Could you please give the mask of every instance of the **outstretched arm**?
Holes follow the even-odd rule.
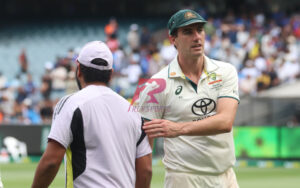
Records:
[[[213,135],[217,134],[230,132],[232,128],[238,106],[238,101],[232,98],[219,98],[217,105],[217,111],[216,115],[207,118],[199,121],[188,122],[180,123],[176,123],[171,121],[158,119],[153,120],[149,122],[145,123],[144,127],[143,127],[145,131],[149,138],[164,137],[175,137],[183,135],[196,136],[200,136]]]
[[[49,141],[46,149],[40,161],[36,170],[32,186],[32,188],[42,188],[47,187],[50,185],[57,173],[63,158],[66,150],[62,145],[57,142],[53,140],[49,139]]]

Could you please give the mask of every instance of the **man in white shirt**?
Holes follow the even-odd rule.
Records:
[[[164,89],[159,90],[155,87],[149,84],[140,94],[139,103],[140,111],[145,119],[151,120],[143,126],[149,138],[165,137],[164,142],[164,157],[163,162],[166,169],[165,184],[165,188],[225,188],[238,187],[237,181],[234,172],[232,168],[235,162],[234,146],[232,128],[239,101],[238,90],[238,78],[236,69],[231,64],[211,59],[204,55],[204,46],[205,38],[204,25],[206,22],[199,14],[191,10],[180,10],[171,17],[168,23],[170,38],[178,52],[177,57],[165,68],[153,76],[150,82],[156,82]]]
[[[85,45],[82,49],[77,60],[77,67],[76,76],[80,90],[74,94],[63,97],[56,106],[54,111],[52,125],[50,133],[48,137],[48,145],[40,161],[36,171],[32,187],[48,187],[54,178],[65,154],[66,180],[66,187],[114,187],[118,188],[131,187],[149,188],[152,174],[151,160],[151,148],[147,138],[142,130],[143,120],[139,114],[134,112],[128,112],[129,103],[123,98],[107,87],[109,81],[111,76],[113,59],[112,54],[106,44],[100,41],[94,41]]]

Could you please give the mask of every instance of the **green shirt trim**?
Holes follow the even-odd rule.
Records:
[[[190,83],[194,89],[197,94],[197,84],[196,84],[191,80],[187,77],[185,75],[185,77]]]
[[[219,98],[218,96],[218,100],[220,98],[232,98],[238,101],[238,105],[240,102],[241,101],[237,98],[230,96],[220,96]]]
[[[142,117],[143,119],[147,121],[151,121],[152,120],[144,117]]]

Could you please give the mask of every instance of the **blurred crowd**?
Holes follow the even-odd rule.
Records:
[[[251,15],[235,16],[231,11],[226,16],[221,18],[206,17],[208,22],[205,26],[206,35],[205,54],[214,59],[225,61],[234,65],[239,73],[240,96],[254,96],[261,91],[286,83],[291,83],[300,78],[300,14],[295,14],[288,16],[279,13],[267,18],[264,14],[260,13]],[[0,123],[8,124],[50,124],[52,116],[53,107],[62,96],[78,91],[75,79],[76,60],[78,52],[71,49],[62,57],[57,58],[55,62],[46,62],[44,72],[39,85],[34,82],[28,68],[31,64],[27,60],[26,49],[22,49],[19,58],[20,70],[13,80],[7,80],[4,74],[0,74]],[[126,44],[120,44],[118,30],[118,22],[116,18],[111,18],[103,29],[106,35],[106,42],[113,53],[114,61],[114,72],[110,87],[123,96],[128,99],[132,98],[140,78],[148,78],[170,63],[177,53],[176,49],[169,41],[166,28],[158,31],[150,31],[147,27],[133,23],[128,27],[127,40]]]

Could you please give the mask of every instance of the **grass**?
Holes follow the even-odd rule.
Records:
[[[275,188],[298,188],[300,184],[300,168],[284,168],[280,167],[274,168],[239,167],[235,169],[239,184],[241,188],[266,188],[270,187]],[[16,164],[1,164],[0,168],[2,180],[5,188],[17,188],[30,187],[32,182],[35,170],[37,163],[22,163]],[[153,175],[152,179],[151,188],[163,188],[164,170],[162,164],[157,164],[153,166]],[[62,165],[55,179],[49,188],[60,188],[64,187],[64,169],[63,165]]]

